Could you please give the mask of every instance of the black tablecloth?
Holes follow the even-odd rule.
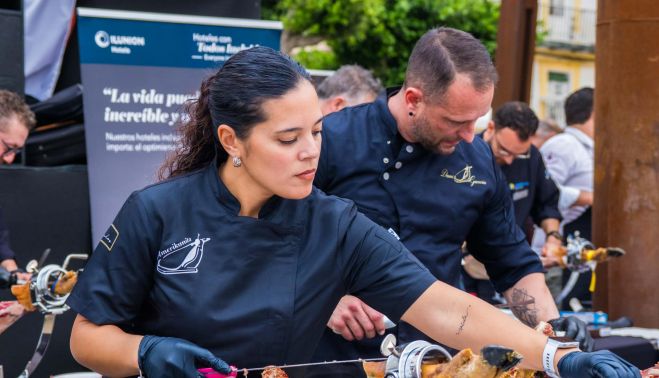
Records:
[[[630,362],[640,369],[645,369],[654,365],[659,359],[659,353],[652,343],[646,339],[638,337],[624,336],[610,336],[594,339],[594,350],[603,350],[607,349]]]

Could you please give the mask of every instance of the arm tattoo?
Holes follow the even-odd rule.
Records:
[[[535,298],[529,294],[525,289],[518,289],[514,288],[512,292],[512,303],[510,304],[510,308],[513,314],[521,321],[525,324],[533,328],[538,324],[538,320],[537,315],[538,311],[535,304]]]
[[[456,335],[458,335],[462,332],[468,316],[471,305],[468,305],[466,312],[462,317],[462,319],[458,330],[456,333]]]

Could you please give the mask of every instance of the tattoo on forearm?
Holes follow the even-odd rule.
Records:
[[[525,324],[531,327],[535,327],[538,323],[537,313],[538,313],[535,302],[535,298],[529,294],[525,289],[518,289],[514,288],[512,292],[512,303],[510,304],[510,308],[513,314],[521,321]]]
[[[459,328],[456,333],[456,335],[458,335],[462,332],[468,316],[471,305],[469,305],[465,313],[462,317],[462,319]]]

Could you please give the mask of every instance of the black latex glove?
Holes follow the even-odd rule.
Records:
[[[587,329],[586,323],[579,319],[573,316],[556,318],[547,322],[553,327],[554,331],[565,331],[565,337],[572,339],[578,342],[581,350],[587,352],[593,351],[594,341]]]
[[[197,368],[206,367],[212,368],[216,371],[228,375],[231,371],[230,365],[215,356],[209,351],[185,340],[176,338],[152,336],[146,335],[140,343],[138,353],[138,363],[143,375],[148,378],[183,377],[197,378],[203,375],[198,373]]]
[[[582,378],[586,377],[609,378],[640,378],[641,376],[638,368],[621,358],[607,350],[603,350],[591,353],[577,352],[569,353],[560,360],[558,364],[558,372],[561,378]]]

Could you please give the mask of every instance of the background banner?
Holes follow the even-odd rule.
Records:
[[[173,129],[183,116],[183,105],[189,99],[196,98],[201,81],[235,53],[254,46],[266,46],[280,50],[281,22],[240,19],[220,18],[78,8],[78,33],[82,79],[91,212],[92,242],[97,243],[131,192],[155,182],[157,170],[168,152],[173,150],[177,137]]]

